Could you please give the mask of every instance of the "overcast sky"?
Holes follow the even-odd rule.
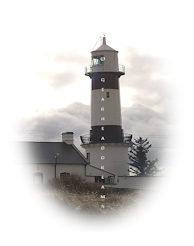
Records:
[[[35,230],[34,224],[31,225],[31,217],[39,218],[40,212],[36,213],[37,204],[30,207],[25,205],[28,195],[24,196],[22,187],[20,197],[19,192],[12,180],[21,180],[17,175],[18,167],[7,165],[12,155],[4,140],[53,141],[61,141],[61,133],[65,131],[73,131],[75,135],[75,142],[78,147],[80,134],[89,133],[90,127],[90,79],[84,75],[84,67],[90,64],[90,53],[100,36],[105,32],[109,46],[119,51],[119,63],[125,65],[127,75],[120,77],[120,84],[122,115],[122,121],[124,132],[133,134],[134,139],[139,136],[148,137],[152,144],[151,155],[152,159],[158,157],[161,166],[168,166],[172,163],[175,164],[178,174],[161,207],[155,206],[156,210],[152,217],[148,211],[146,219],[139,218],[138,231],[134,222],[130,229],[126,218],[121,227],[118,223],[112,223],[117,232],[122,229],[130,234],[130,240],[138,240],[139,244],[145,243],[145,239],[152,229],[154,245],[159,239],[163,245],[167,242],[180,243],[180,236],[183,242],[189,245],[192,234],[190,224],[193,218],[193,165],[193,145],[188,141],[193,139],[193,64],[194,51],[193,46],[193,2],[189,0],[182,1],[168,0],[131,0],[109,1],[103,0],[93,1],[35,0],[31,1],[17,0],[1,1],[0,8],[1,41],[0,50],[1,70],[0,74],[1,88],[1,141],[3,145],[1,149],[1,170],[4,180],[3,184],[10,185],[10,192],[5,189],[6,197],[4,226],[10,229],[6,236],[6,240],[10,240],[10,230],[14,239],[24,231],[22,238],[33,238],[28,233]],[[43,240],[50,246],[50,235],[55,236],[54,241],[67,230],[48,234],[57,224],[52,221],[52,226],[46,209],[43,213],[48,218],[46,228],[41,220],[39,232],[45,229]],[[174,151],[176,159],[169,159]],[[11,217],[13,231],[10,226],[9,213]],[[80,222],[80,227],[85,229],[84,224]],[[145,234],[139,238],[139,231]],[[149,207],[153,210],[155,202]],[[120,243],[123,236],[118,238]],[[17,201],[23,198],[22,203]],[[100,237],[98,233],[94,238]],[[12,182],[7,182],[8,177]],[[13,199],[15,208],[13,209]]]
[[[8,92],[4,98],[5,111],[8,121],[4,124],[9,127],[9,138],[14,140],[43,141],[61,141],[61,133],[65,131],[73,131],[75,135],[75,142],[78,147],[80,143],[79,138],[80,134],[89,133],[90,127],[90,101],[91,91],[90,79],[84,75],[84,67],[90,64],[90,53],[100,36],[105,32],[108,45],[119,51],[119,63],[125,65],[127,75],[120,77],[120,85],[123,128],[125,132],[133,134],[134,138],[141,136],[148,137],[153,146],[152,156],[161,159],[161,166],[164,162],[163,158],[168,155],[175,146],[177,131],[177,94],[183,91],[179,86],[184,73],[185,66],[182,61],[188,56],[189,47],[192,42],[188,33],[191,23],[191,10],[180,2],[170,1],[127,1],[111,2],[102,0],[94,3],[95,8],[91,8],[91,1],[76,1],[76,8],[74,1],[67,2],[61,1],[10,1],[3,3],[4,10],[1,16],[3,23],[3,43],[2,47],[3,67],[1,76],[4,82],[4,88]],[[95,48],[99,46],[99,41]]]
[[[158,157],[162,166],[167,159],[163,157],[168,155],[175,146],[168,141],[174,139],[176,133],[174,128],[175,126],[173,108],[175,97],[171,91],[170,81],[170,69],[167,67],[165,58],[149,54],[140,53],[134,46],[126,45],[122,64],[126,65],[126,75],[120,78],[122,117],[124,132],[132,134],[134,139],[140,136],[148,137],[153,147],[151,152],[151,157]],[[45,89],[47,86],[54,97],[46,98],[49,95],[42,96],[40,100],[48,100],[48,105],[36,109],[33,114],[21,117],[18,122],[17,136],[20,140],[37,141],[61,141],[61,133],[65,131],[74,131],[75,144],[80,148],[80,135],[89,133],[90,127],[90,99],[91,91],[90,79],[84,76],[83,66],[87,65],[90,59],[90,53],[81,55],[80,51],[76,50],[69,50],[64,53],[48,53],[45,59],[47,63],[53,63],[52,67],[56,68],[60,67],[62,70],[53,71],[49,70],[37,72],[37,76],[45,82]],[[69,70],[64,70],[68,63]]]
[[[100,36],[105,32],[108,45],[119,51],[119,63],[125,65],[126,74],[120,78],[120,85],[123,128],[124,132],[133,134],[133,138],[141,136],[148,137],[152,145],[151,157],[159,157],[161,165],[165,165],[167,159],[177,143],[177,133],[181,130],[177,127],[178,117],[188,111],[188,107],[191,103],[182,103],[188,100],[187,96],[183,98],[188,90],[184,90],[191,79],[189,72],[194,69],[188,61],[191,57],[193,44],[190,32],[192,28],[192,12],[187,2],[163,1],[147,1],[121,1],[117,2],[101,1],[93,3],[96,7],[91,9],[91,1],[68,2],[64,1],[7,1],[2,4],[1,13],[2,32],[1,49],[2,68],[1,73],[2,89],[2,111],[6,117],[2,122],[3,135],[6,139],[34,141],[61,141],[61,133],[65,131],[73,131],[75,135],[75,144],[79,147],[80,143],[79,136],[90,131],[90,102],[91,90],[90,79],[84,75],[84,67],[90,64],[90,53],[95,45],[97,49],[101,42],[96,43]]]

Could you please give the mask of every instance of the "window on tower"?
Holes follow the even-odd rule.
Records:
[[[90,162],[90,153],[87,153],[87,158]]]
[[[95,56],[93,57],[92,58],[92,65],[102,65],[104,63],[105,57],[103,56]]]

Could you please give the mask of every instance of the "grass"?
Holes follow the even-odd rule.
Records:
[[[129,213],[134,212],[136,208],[140,206],[143,199],[147,195],[148,191],[139,190],[131,189],[125,189],[111,188],[105,187],[105,189],[101,189],[101,185],[87,182],[86,179],[76,174],[71,174],[71,176],[67,177],[63,180],[55,179],[48,180],[46,184],[41,186],[40,193],[41,197],[46,198],[48,202],[53,204],[62,208],[69,208],[72,212],[76,213],[85,214],[100,214],[104,215],[115,214],[122,214],[125,212]],[[105,194],[105,198],[101,198],[101,194],[103,197]]]

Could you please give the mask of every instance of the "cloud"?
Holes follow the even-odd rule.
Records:
[[[122,116],[123,128],[124,128],[126,132],[131,133],[136,137],[144,135],[149,136],[167,135],[169,133],[168,129],[171,125],[166,117],[164,113],[160,113],[154,110],[144,106],[140,104],[134,104],[130,107],[128,107],[122,108]]]
[[[61,133],[68,131],[73,131],[75,138],[79,139],[79,136],[83,134],[88,132],[90,127],[90,113],[89,106],[78,102],[76,102],[71,104],[64,108],[44,110],[37,111],[36,114],[28,118],[22,118],[19,124],[17,133],[21,136],[21,139],[32,141],[61,141]]]
[[[73,71],[65,71],[63,72],[49,72],[44,75],[47,79],[47,80],[51,82],[46,83],[53,88],[51,89],[58,90],[59,90],[63,88],[72,84],[72,83],[76,83],[78,80],[78,74]]]
[[[167,69],[165,61],[161,58],[139,53],[134,47],[127,47],[123,64],[126,66],[126,75],[121,78],[121,88],[125,91],[130,91],[129,95],[130,99],[133,103],[131,107],[122,107],[122,119],[124,132],[132,134],[134,139],[141,136],[149,139],[154,148],[150,151],[153,158],[157,157],[164,162],[165,156],[168,157],[171,145],[165,136],[174,134],[173,108],[172,106],[173,102],[172,92],[169,88],[168,84],[170,80],[168,68]],[[61,141],[61,133],[67,131],[74,131],[75,144],[79,147],[80,143],[79,136],[84,134],[88,134],[90,129],[90,106],[79,102],[75,102],[65,107],[47,110],[40,110],[34,115],[28,118],[23,118],[19,128],[18,134],[25,137],[22,139],[38,141]],[[70,51],[67,53],[57,53],[49,55],[48,60],[65,67],[68,63],[69,69],[61,72],[49,71],[44,74],[49,82],[48,83],[53,89],[58,90],[75,82],[80,78],[79,69],[81,68],[83,72],[83,64],[88,64],[88,59],[76,51]]]
[[[175,156],[177,149],[178,144],[176,136],[177,136],[177,130],[176,125],[174,119],[164,112],[159,112],[143,105],[139,104],[134,104],[130,107],[122,107],[122,122],[123,128],[125,133],[128,133],[133,135],[132,139],[140,137],[147,138],[150,142],[153,145],[148,154],[148,158],[152,160],[156,158],[159,158],[158,166],[169,167],[173,165],[173,162],[170,160]]]
[[[74,141],[76,146],[84,153],[84,150],[80,146],[81,142],[80,139],[80,135],[89,134],[90,126],[90,107],[79,102],[75,102],[63,108],[52,109],[45,111],[41,110],[29,118],[23,118],[17,133],[21,135],[21,140],[38,141],[61,141],[61,132],[74,131]],[[154,148],[150,152],[150,159],[159,158],[161,166],[164,162],[164,159],[168,157],[169,149],[165,149],[162,147],[169,147],[168,139],[165,138],[171,131],[172,126],[164,114],[139,104],[134,104],[130,107],[126,107],[122,108],[122,125],[125,133],[132,134],[134,139],[140,136],[147,137]]]
[[[87,55],[80,53],[80,51],[75,49],[71,49],[73,50],[69,50],[64,53],[54,53],[47,55],[48,58],[56,62],[63,63],[70,63],[72,67],[73,66],[77,65],[78,66],[82,66],[83,68],[83,64],[89,64],[90,62],[90,57]]]
[[[129,88],[131,91],[130,96],[130,100],[136,103],[141,104],[160,111],[165,109],[167,105],[166,104],[172,101],[173,92],[172,90],[170,78],[170,70],[168,67],[167,62],[164,58],[160,57],[156,57],[148,54],[142,54],[138,52],[136,48],[130,46],[126,49],[124,61],[126,68],[126,75],[121,78],[121,86],[124,88]]]
[[[39,72],[39,76],[41,76],[52,89],[57,90],[63,89],[63,88],[79,81],[84,78],[83,77],[83,70],[84,72],[83,64],[85,64],[86,65],[90,63],[90,57],[82,54],[77,50],[72,49],[74,50],[69,50],[63,53],[62,52],[58,53],[50,53],[45,55],[45,58],[48,63],[48,68],[45,72],[43,70]],[[82,70],[82,74],[81,75],[80,70]],[[51,64],[51,68],[50,70],[50,66]]]

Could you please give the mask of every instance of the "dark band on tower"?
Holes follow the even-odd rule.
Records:
[[[105,89],[119,89],[119,79],[117,78],[121,77],[116,73],[112,72],[98,72],[100,73],[96,73],[92,74],[91,78],[92,80],[92,90],[101,89],[103,87]],[[101,79],[104,78],[104,80]]]
[[[122,130],[121,126],[111,125],[103,125],[104,129],[103,131],[101,130],[102,126],[91,126],[92,130],[90,130],[90,139],[91,143],[122,143],[123,141],[123,128]]]

